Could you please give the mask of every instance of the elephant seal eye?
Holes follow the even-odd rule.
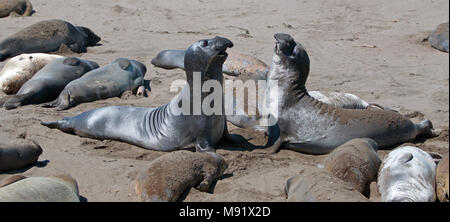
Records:
[[[207,40],[203,40],[201,43],[202,48],[203,47],[208,46],[208,41]]]

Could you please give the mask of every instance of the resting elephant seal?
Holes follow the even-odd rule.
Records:
[[[447,22],[448,23],[443,23],[438,26],[430,35],[428,39],[428,40],[432,47],[441,51],[447,52],[448,54],[449,50],[449,23]]]
[[[144,84],[144,76],[146,72],[146,68],[144,64],[134,60],[130,60],[123,58],[119,58],[112,63],[101,68],[90,71],[80,78],[69,83],[60,94],[58,98],[54,101],[43,105],[45,107],[57,107],[58,110],[63,110],[68,109],[78,104],[85,102],[90,102],[98,100],[121,96],[126,91],[131,91],[136,92],[138,88]]]
[[[222,66],[227,57],[226,49],[234,46],[230,40],[220,37],[198,41],[188,48],[185,56],[186,78],[189,84],[186,84],[178,96],[171,100],[169,104],[154,108],[122,107],[118,106],[106,107],[85,112],[77,116],[54,122],[42,122],[41,124],[50,128],[56,128],[62,131],[89,138],[117,140],[148,149],[163,151],[173,151],[195,146],[198,151],[213,151],[216,144],[223,139],[238,142],[244,141],[235,135],[230,135],[226,127],[226,117],[216,112],[206,113],[199,103],[205,104],[212,95],[223,98],[223,91],[218,91],[211,95],[205,92],[200,93],[203,83],[209,80],[221,86],[223,79]]]
[[[36,104],[51,101],[55,99],[68,83],[82,76],[86,73],[98,67],[97,63],[94,62],[73,57],[68,58],[62,58],[56,59],[50,62],[21,87],[17,94],[12,96],[6,97],[3,107],[6,109],[11,109],[30,104]]]
[[[440,202],[449,202],[449,153],[447,153],[440,161],[437,167],[436,172],[436,190],[437,196]]]
[[[436,198],[435,191],[435,181],[436,165],[432,157],[427,153],[418,148],[410,146],[404,146],[396,149],[390,152],[381,165],[377,183],[379,192],[381,195],[381,200],[384,202],[434,202]]]
[[[369,200],[356,190],[349,184],[337,178],[322,170],[311,168],[303,169],[300,174],[289,179],[286,184],[285,188],[285,192],[288,202],[368,202]]]
[[[45,53],[55,51],[59,49],[61,45],[65,45],[75,52],[78,53],[86,52],[86,48],[89,46],[94,46],[102,39],[89,29],[81,26],[74,26],[68,22],[60,20],[45,20],[32,25],[0,41],[0,61],[3,61],[9,58],[25,53]]]
[[[4,141],[0,141],[0,172],[21,169],[37,162],[39,157],[42,153],[42,149],[36,142],[32,141],[23,140],[23,141],[19,140],[19,141],[10,142]]]
[[[180,198],[193,187],[203,192],[208,192],[212,183],[218,178],[222,176],[227,167],[227,165],[222,157],[216,153],[208,152],[177,151],[162,156],[151,162],[149,168],[141,172],[138,176],[135,187],[135,191],[140,201],[151,202],[171,202],[180,201]]]
[[[33,10],[31,2],[28,0],[0,0],[0,18],[2,17],[6,17],[12,15],[21,16],[31,16]]]
[[[370,183],[376,180],[381,161],[377,153],[378,146],[374,140],[365,138],[357,139],[353,139],[335,149],[324,161],[324,166],[326,171],[340,179],[350,184],[361,193],[368,197],[370,193]]]
[[[270,83],[266,91],[267,111],[270,115],[270,121],[268,129],[269,138],[267,146],[270,152],[275,152],[281,147],[290,149],[300,152],[312,154],[327,154],[339,146],[354,138],[369,138],[374,140],[380,148],[388,148],[397,144],[413,140],[418,136],[432,136],[432,124],[428,119],[418,125],[398,113],[390,111],[370,109],[345,109],[333,106],[320,102],[309,95],[305,85],[309,72],[309,57],[302,45],[295,42],[291,35],[278,33],[274,35],[276,40],[274,51],[273,63],[268,76],[268,81],[275,81],[277,88],[273,88]]]
[[[1,90],[7,94],[15,94],[25,82],[32,78],[37,72],[50,62],[58,58],[63,58],[63,56],[47,54],[39,53],[34,53],[32,54],[22,54],[18,56],[14,57],[7,61],[0,73],[0,84]]]
[[[11,177],[0,183],[0,202],[80,202],[77,182],[72,177],[68,176],[42,177],[26,177],[21,175],[17,175]]]

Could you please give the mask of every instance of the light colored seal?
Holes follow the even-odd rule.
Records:
[[[30,16],[33,12],[32,3],[28,0],[0,0],[0,18],[2,17],[6,17],[11,15],[16,16]]]
[[[381,195],[381,201],[386,202],[434,202],[436,198],[435,191],[435,181],[436,165],[432,157],[427,153],[416,147],[408,146],[404,146],[396,149],[389,153],[381,165],[377,181],[378,189]]]
[[[428,40],[432,47],[441,51],[449,53],[449,23],[447,22],[448,23],[443,23],[438,26],[430,35],[428,38]]]
[[[41,69],[50,62],[58,58],[63,58],[63,56],[55,55],[40,53],[35,53],[31,54],[22,54],[18,56],[14,57],[7,61],[0,73],[0,84],[1,90],[7,94],[15,94],[21,88],[24,83],[30,79]]]
[[[27,140],[19,140],[17,141],[0,141],[0,172],[4,171],[8,171],[21,169],[33,164],[37,162],[39,157],[43,153],[42,149],[36,142]]]
[[[148,149],[160,151],[173,151],[188,148],[196,147],[197,151],[214,151],[217,143],[221,140],[228,140],[242,143],[244,138],[229,134],[226,125],[226,118],[223,114],[218,114],[214,112],[207,114],[203,109],[195,114],[192,109],[197,109],[194,99],[203,102],[210,94],[204,92],[194,96],[194,92],[200,92],[200,88],[206,80],[212,80],[216,83],[222,84],[223,79],[222,66],[227,57],[226,50],[234,45],[230,40],[220,37],[216,37],[211,39],[199,40],[189,47],[185,56],[186,78],[188,82],[177,97],[171,100],[170,103],[156,108],[123,107],[119,106],[105,107],[85,112],[77,116],[54,122],[42,122],[41,124],[50,128],[55,128],[65,132],[91,138],[115,140],[124,142]],[[180,105],[185,99],[189,98],[190,113],[183,112]],[[202,82],[194,84],[194,78],[198,78]]]
[[[26,177],[21,175],[17,175],[0,182],[0,202],[80,202],[80,200],[77,182],[71,177],[67,175],[50,177]]]
[[[449,202],[449,194],[450,196],[449,189],[449,153],[448,153],[440,160],[436,170],[436,193],[438,198],[440,202]]]
[[[364,197],[361,193],[356,190],[349,184],[333,176],[327,172],[322,170],[312,168],[302,169],[300,174],[291,178],[286,182],[285,191],[288,202],[368,202],[368,199]]]
[[[91,71],[87,73],[80,78],[69,83],[60,94],[58,98],[54,101],[43,105],[45,107],[56,107],[58,111],[68,109],[80,103],[89,102],[115,97],[119,97],[126,91],[132,91],[136,94],[138,87],[143,86],[146,69],[145,65],[137,61],[124,58],[119,58],[110,64]]]
[[[25,28],[18,32],[1,40],[0,43],[0,61],[3,61],[9,58],[25,53],[44,53],[56,51],[63,45],[65,45],[75,52],[78,53],[86,52],[88,46],[94,46],[102,39],[89,29],[81,26],[74,26],[68,22],[61,20],[46,20],[37,23]]]
[[[340,179],[352,185],[357,190],[367,197],[370,195],[370,183],[376,180],[381,161],[377,153],[378,146],[374,140],[365,138],[357,139],[353,139],[337,148],[332,152],[329,155],[324,162],[324,167],[326,171]]]
[[[320,102],[309,95],[305,85],[309,72],[309,57],[302,45],[296,42],[290,35],[278,33],[274,35],[276,40],[272,67],[268,75],[269,81],[277,81],[278,89],[271,89],[270,84],[266,91],[267,111],[270,115],[271,123],[276,123],[268,128],[269,139],[267,145],[269,151],[275,152],[281,147],[309,154],[327,154],[339,146],[354,138],[369,138],[374,140],[380,148],[389,148],[397,144],[413,140],[418,136],[431,136],[433,127],[430,121],[426,120],[419,124],[415,124],[405,117],[396,112],[371,109],[345,109],[333,106]]]
[[[173,202],[178,201],[193,187],[203,192],[208,192],[212,183],[218,178],[222,176],[227,167],[227,165],[222,157],[215,153],[207,152],[176,151],[162,156],[151,162],[149,168],[141,172],[138,176],[135,187],[135,191],[140,201],[145,202]]]
[[[50,62],[21,87],[17,94],[12,96],[8,96],[1,101],[5,101],[3,105],[4,109],[13,109],[22,106],[32,104],[38,104],[55,100],[60,93],[68,83],[82,76],[86,73],[94,69],[98,68],[98,64],[94,62],[73,57],[68,58],[62,58],[56,59]],[[0,106],[3,104],[0,100]]]

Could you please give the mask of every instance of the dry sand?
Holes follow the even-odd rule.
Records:
[[[162,49],[184,49],[197,40],[218,35],[227,37],[234,42],[235,49],[258,57],[270,65],[274,39],[273,34],[277,32],[289,33],[306,47],[311,59],[311,73],[307,84],[308,90],[335,90],[353,93],[369,101],[390,107],[410,116],[416,122],[429,118],[441,132],[439,137],[423,141],[416,141],[415,145],[426,150],[443,154],[448,152],[449,104],[449,54],[435,50],[422,41],[437,25],[449,20],[449,0],[407,0],[387,1],[379,0],[367,1],[349,0],[343,1],[305,0],[213,1],[209,0],[187,1],[159,0],[96,1],[84,0],[32,0],[36,13],[29,17],[10,17],[0,19],[0,39],[38,21],[49,19],[63,19],[75,24],[89,27],[102,37],[101,46],[88,48],[88,53],[75,55],[105,65],[119,57],[139,60],[149,67],[145,78],[151,80],[152,92],[148,98],[129,97],[125,99],[116,98],[83,104],[69,110],[60,112],[35,106],[26,106],[13,111],[0,110],[0,133],[3,138],[24,137],[35,140],[45,149],[38,165],[25,170],[0,175],[0,180],[14,173],[22,173],[28,176],[44,176],[66,173],[71,175],[78,181],[81,195],[89,201],[137,201],[134,186],[136,175],[152,160],[165,153],[146,150],[120,142],[91,140],[77,137],[41,126],[40,121],[56,120],[95,108],[112,105],[127,105],[152,107],[167,103],[175,94],[169,92],[169,86],[173,80],[184,78],[184,72],[179,70],[168,71],[152,67],[150,60]],[[218,181],[213,194],[201,193],[193,189],[185,201],[284,201],[283,189],[287,179],[301,171],[304,166],[317,166],[326,156],[311,156],[284,150],[274,155],[257,154],[251,150],[221,149],[217,151],[230,163],[227,175]],[[230,126],[232,132],[253,138],[250,142],[258,146],[265,143],[265,136]],[[380,151],[381,156],[386,155],[387,151]]]

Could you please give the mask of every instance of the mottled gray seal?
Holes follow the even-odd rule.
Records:
[[[13,109],[23,105],[43,103],[51,101],[55,99],[68,83],[82,76],[86,73],[98,67],[97,63],[94,62],[73,57],[65,58],[56,59],[49,63],[37,73],[20,88],[16,95],[10,96],[1,100],[6,102],[2,106],[6,109]]]
[[[370,184],[372,181],[376,181],[381,161],[377,153],[378,146],[372,139],[362,138],[353,139],[335,149],[324,161],[324,169],[338,178],[350,184],[357,190],[369,198],[370,190]]]
[[[344,109],[323,103],[311,97],[306,89],[305,85],[309,72],[309,57],[302,45],[296,42],[290,35],[278,33],[274,35],[276,40],[274,51],[273,63],[268,76],[268,81],[276,81],[278,87],[277,90],[270,88],[270,83],[266,91],[267,111],[270,115],[271,121],[277,123],[268,127],[269,138],[267,146],[269,151],[275,152],[281,147],[309,154],[327,154],[337,147],[354,138],[369,138],[374,140],[380,148],[389,148],[397,144],[413,140],[418,136],[429,136],[433,134],[431,121],[426,120],[419,124],[415,124],[405,117],[395,112],[382,110],[362,109]]]
[[[369,200],[347,183],[342,180],[331,175],[327,172],[322,170],[311,168],[301,170],[300,174],[289,179],[286,183],[285,188],[285,192],[288,202],[368,202]]]
[[[20,169],[28,166],[37,162],[39,157],[42,153],[42,149],[37,143],[33,141],[23,140],[19,140],[17,141],[0,141],[0,171],[8,171]]]
[[[69,83],[60,94],[58,98],[54,101],[43,105],[45,107],[55,107],[59,110],[63,110],[68,109],[78,104],[85,102],[90,102],[98,100],[121,96],[126,91],[132,91],[136,93],[138,87],[143,86],[146,69],[145,65],[137,61],[120,58],[110,64],[91,71],[87,73],[80,78]]]
[[[381,165],[377,181],[378,189],[381,195],[381,200],[384,202],[434,202],[436,198],[435,191],[435,181],[436,165],[432,157],[427,153],[417,147],[405,146],[396,149],[389,153]]]
[[[448,23],[443,23],[438,26],[430,35],[428,38],[428,40],[432,47],[441,51],[449,53],[449,23],[447,22]]]
[[[162,156],[151,162],[149,167],[138,175],[135,187],[135,191],[140,201],[151,202],[171,202],[180,201],[180,197],[193,187],[203,192],[208,192],[212,183],[218,178],[222,176],[227,167],[227,165],[222,157],[215,153],[207,152],[176,151]]]
[[[7,61],[0,73],[0,84],[1,90],[7,94],[15,94],[21,88],[24,83],[30,79],[41,69],[50,62],[58,58],[63,58],[63,56],[55,55],[40,53],[35,53],[31,54],[22,54],[18,56],[14,57]]]
[[[216,37],[211,39],[199,40],[189,47],[185,56],[186,78],[189,84],[186,84],[178,96],[171,100],[168,104],[155,108],[124,107],[116,106],[101,108],[85,112],[77,116],[54,122],[42,122],[41,124],[50,128],[56,128],[65,132],[91,138],[116,140],[132,144],[143,148],[161,151],[173,151],[195,146],[198,151],[213,151],[216,144],[223,139],[239,142],[243,142],[242,137],[229,134],[226,125],[226,117],[222,114],[213,113],[207,114],[202,110],[195,114],[192,109],[199,108],[194,103],[194,99],[203,102],[210,94],[204,92],[200,93],[199,85],[192,84],[196,78],[201,80],[201,85],[208,80],[212,80],[216,83],[221,84],[223,80],[222,66],[227,57],[226,49],[233,46],[230,40],[220,37]],[[190,104],[183,104],[191,108],[190,113],[180,112],[180,105],[187,96]],[[223,96],[222,92],[217,92]]]
[[[0,43],[0,61],[3,61],[9,58],[25,53],[45,53],[55,51],[59,49],[61,45],[65,45],[75,52],[79,53],[86,52],[86,48],[89,46],[94,46],[102,39],[88,28],[80,26],[74,26],[68,22],[61,20],[46,20],[37,23],[25,28],[18,32],[1,40]]]
[[[80,202],[80,200],[77,182],[71,177],[67,175],[50,177],[27,177],[20,175],[15,175],[5,180],[0,183],[0,202]]]
[[[20,16],[30,16],[33,12],[32,3],[28,0],[0,0],[0,18],[2,17],[6,17],[11,15]]]
[[[436,193],[438,198],[440,202],[449,202],[449,194],[450,196],[449,189],[449,153],[447,153],[439,162],[436,171]]]

